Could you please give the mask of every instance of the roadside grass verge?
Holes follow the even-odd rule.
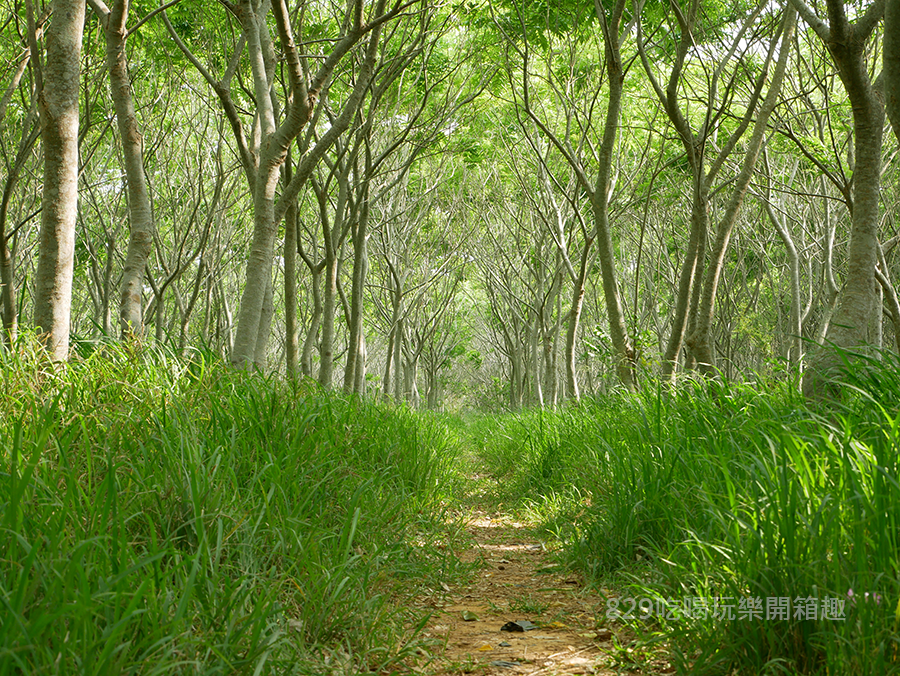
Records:
[[[666,651],[678,674],[900,674],[900,482],[900,363],[886,354],[881,360],[864,360],[847,374],[841,402],[810,409],[793,383],[760,382],[686,381],[675,389],[648,388],[638,395],[619,393],[555,411],[531,411],[481,421],[476,429],[484,443],[475,443],[486,471],[494,471],[502,497],[542,516],[545,528],[560,541],[564,558],[600,585],[615,589],[597,615],[628,623],[646,644]]]
[[[322,393],[312,385],[297,385],[238,372],[199,357],[187,362],[150,350],[137,355],[115,346],[104,348],[58,372],[37,368],[38,359],[6,352],[0,361],[0,673],[245,673],[354,674],[398,670],[416,657],[423,617],[403,608],[419,591],[436,589],[466,573],[446,547],[458,534],[444,507],[455,464],[455,434],[438,418]]]

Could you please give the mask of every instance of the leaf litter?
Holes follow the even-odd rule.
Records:
[[[619,673],[612,667],[616,633],[624,633],[622,628],[606,626],[605,603],[600,596],[587,592],[581,580],[552,563],[544,546],[530,537],[525,525],[504,517],[475,512],[468,520],[467,528],[473,543],[472,547],[458,554],[464,562],[480,564],[471,584],[446,590],[441,600],[428,602],[432,615],[425,630],[426,635],[439,642],[434,651],[434,660],[419,671],[428,676],[446,676],[464,674],[483,676],[522,674],[553,676],[592,674],[603,676]],[[654,673],[668,673],[665,668]]]

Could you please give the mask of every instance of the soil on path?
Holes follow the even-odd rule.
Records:
[[[426,629],[427,635],[446,643],[444,651],[425,671],[434,676],[473,674],[480,676],[500,676],[514,674],[546,675],[593,674],[600,675],[622,673],[614,668],[616,648],[616,628],[606,628],[605,601],[597,595],[586,594],[579,578],[556,567],[542,545],[528,534],[525,524],[476,511],[469,520],[468,529],[474,541],[473,547],[459,555],[465,562],[479,564],[473,582],[465,587],[447,588],[445,596],[428,601],[434,612]],[[525,620],[538,626],[528,631],[502,631],[503,624]],[[655,665],[663,668],[653,673],[665,673],[665,665]]]

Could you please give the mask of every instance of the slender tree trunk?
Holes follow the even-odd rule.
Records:
[[[883,311],[884,297],[883,288],[880,284],[876,284],[875,289],[875,300],[871,314],[868,329],[868,341],[875,350],[875,358],[880,360],[880,353],[883,347]]]
[[[801,292],[800,287],[800,260],[797,248],[787,227],[775,213],[770,202],[766,199],[762,201],[770,221],[778,233],[785,247],[789,261],[791,306],[789,330],[790,340],[789,363],[802,371],[803,353]]]
[[[541,381],[543,376],[540,346],[540,341],[543,322],[542,319],[542,312],[536,311],[532,328],[530,340],[531,363],[532,367],[531,372],[532,391],[533,403],[542,408],[544,407],[544,399],[542,385]]]
[[[702,268],[702,261],[708,229],[708,197],[703,176],[695,173],[690,235],[680,273],[672,321],[673,322],[662,363],[662,375],[664,380],[674,381],[675,374],[686,331],[693,292]]]
[[[79,78],[85,4],[77,0],[53,0],[53,17],[45,37],[47,52],[38,87],[42,142],[44,151],[44,174],[39,258],[35,279],[35,298],[34,321],[42,336],[51,358],[56,361],[64,361],[68,358],[75,234],[77,216],[78,178]],[[29,16],[30,32],[34,37],[33,19]],[[37,57],[37,45],[32,44],[32,53]]]
[[[614,148],[620,119],[624,74],[619,45],[619,29],[625,5],[624,0],[618,0],[609,23],[605,21],[605,11],[601,9],[598,1],[598,13],[603,27],[609,91],[606,117],[603,136],[598,155],[599,170],[592,197],[592,209],[597,240],[598,254],[611,339],[617,358],[616,370],[620,383],[630,390],[636,389],[635,362],[635,353],[628,335],[615,271],[614,254],[609,224],[610,179]]]
[[[359,336],[357,364],[355,370],[354,392],[360,395],[366,395],[367,353],[367,348],[365,336],[365,332],[361,331]]]
[[[294,201],[288,208],[285,219],[284,260],[285,329],[286,333],[285,342],[286,369],[289,377],[296,377],[299,373],[299,333],[297,315],[298,300],[297,295],[297,224],[298,224],[296,203]]]
[[[308,377],[313,377],[313,355],[316,345],[323,314],[323,306],[321,290],[321,270],[311,268],[311,291],[313,298],[313,313],[307,330],[301,355],[301,373]]]
[[[573,291],[572,301],[569,313],[565,347],[567,386],[567,396],[577,401],[581,398],[577,379],[576,360],[576,346],[585,292],[585,282],[587,274],[590,249],[590,243],[586,243],[582,255],[580,270]]]
[[[402,305],[402,301],[399,296],[396,302],[397,306],[396,313],[393,362],[394,366],[394,399],[398,404],[402,399],[403,395],[401,370],[402,368],[402,354],[404,338],[404,323],[401,315]],[[398,287],[398,294],[400,293]]]
[[[260,324],[256,344],[254,350],[254,365],[265,372],[267,365],[267,351],[268,341],[271,334],[271,325],[274,314],[274,281],[270,278],[267,282],[267,286],[262,309],[260,315]]]
[[[361,394],[358,389],[359,381],[357,374],[357,369],[364,369],[363,302],[366,277],[368,266],[367,235],[368,207],[366,203],[367,198],[363,196],[363,204],[360,210],[360,216],[352,232],[354,255],[350,302],[349,341],[343,388],[346,394],[354,393]]]
[[[337,307],[337,290],[338,256],[326,242],[326,262],[324,274],[323,312],[320,348],[320,361],[318,379],[319,384],[327,388],[332,387],[334,360],[335,323],[335,315]]]
[[[803,382],[804,395],[811,398],[833,396],[835,392],[834,378],[843,368],[844,360],[839,350],[852,350],[866,344],[871,315],[876,301],[876,267],[878,263],[878,237],[882,139],[884,122],[884,108],[869,79],[866,56],[868,40],[885,6],[874,2],[860,19],[851,25],[847,19],[842,0],[827,0],[829,24],[825,24],[802,0],[791,0],[802,16],[812,27],[829,50],[848,96],[853,113],[854,131],[853,149],[855,157],[852,191],[852,218],[846,278],[826,338],[826,344],[819,348],[812,357]]]
[[[102,322],[102,328],[104,337],[108,337],[112,335],[111,299],[112,293],[112,288],[113,266],[115,250],[115,240],[112,234],[108,234],[106,242],[105,252],[106,258],[104,270],[103,281]]]
[[[4,184],[3,194],[0,198],[0,303],[2,303],[2,322],[3,328],[0,345],[12,345],[16,339],[18,331],[18,309],[16,301],[15,271],[14,258],[6,228],[9,214],[9,206],[14,190],[26,161],[39,135],[39,129],[36,128],[37,116],[36,102],[34,100],[23,125],[22,135],[14,163],[10,168]],[[4,110],[0,110],[0,122],[2,122]],[[13,84],[17,83],[20,74],[18,72]]]
[[[696,327],[687,340],[687,344],[701,371],[708,375],[716,371],[715,353],[712,347],[712,327],[715,299],[731,235],[736,224],[740,210],[754,174],[755,166],[765,138],[768,120],[777,102],[784,77],[797,12],[791,5],[785,9],[785,15],[782,26],[781,47],[769,90],[759,112],[745,153],[743,162],[726,209],[719,223],[708,269],[696,314]]]
[[[900,300],[889,275],[888,268],[883,252],[879,249],[880,270],[876,270],[876,276],[881,287],[885,300],[890,312],[895,339],[895,350],[900,355]]]
[[[109,72],[111,96],[116,113],[117,123],[122,145],[128,197],[130,232],[120,292],[120,327],[123,337],[131,335],[139,336],[143,334],[142,301],[143,275],[150,255],[155,227],[143,163],[143,139],[138,126],[132,95],[126,52],[127,22],[131,0],[115,0],[110,10],[101,0],[88,0],[98,17],[106,38],[106,59]]]
[[[15,275],[13,257],[5,234],[0,230],[0,281],[3,315],[3,335],[0,344],[11,345],[15,342],[18,331],[18,315],[15,297]]]
[[[385,361],[385,366],[382,384],[382,397],[386,402],[389,398],[391,390],[390,388],[395,339],[396,328],[394,326],[389,333]]]

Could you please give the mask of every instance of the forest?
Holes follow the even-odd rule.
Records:
[[[900,670],[900,301],[893,279],[900,275],[900,0],[69,0],[0,0],[0,378],[0,673],[572,674],[893,674]]]

